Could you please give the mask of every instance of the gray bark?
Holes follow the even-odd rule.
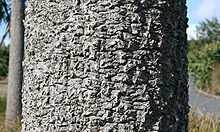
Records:
[[[45,0],[39,1],[33,0],[29,0],[27,6],[25,28],[26,31],[25,36],[26,45],[25,50],[24,73],[24,85],[22,95],[23,111],[22,132],[59,132],[63,131],[80,132],[187,132],[188,112],[189,112],[188,99],[188,88],[187,84],[188,78],[187,72],[186,41],[186,29],[187,25],[186,10],[186,0],[64,0]]]
[[[7,127],[9,127],[15,123],[16,119],[19,119],[21,115],[21,92],[23,76],[22,72],[23,70],[22,65],[24,46],[24,32],[23,21],[24,13],[23,4],[22,0],[12,0],[12,13],[10,26],[11,38],[10,52],[9,63],[8,85],[7,96],[6,120],[5,123]]]

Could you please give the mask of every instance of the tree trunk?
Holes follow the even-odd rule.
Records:
[[[7,127],[8,127],[14,124],[16,120],[20,118],[21,114],[21,92],[23,76],[22,72],[23,70],[22,66],[24,43],[24,29],[23,25],[24,11],[24,6],[22,0],[12,0],[12,6],[11,27],[11,41],[10,48],[9,67],[8,83],[7,100],[6,117],[6,121],[5,123]]]
[[[145,132],[150,131],[159,132],[187,132],[187,127],[189,106],[188,105],[188,87],[187,62],[186,51],[187,47],[186,30],[187,25],[186,10],[186,0],[74,0],[56,0],[44,1],[29,0],[27,6],[25,28],[26,32],[25,36],[26,44],[25,51],[24,74],[24,83],[22,99],[23,105],[23,113],[22,132],[44,132],[48,131],[53,132],[57,131],[86,132]]]

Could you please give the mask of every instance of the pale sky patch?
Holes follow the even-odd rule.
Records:
[[[188,40],[192,39],[196,39],[196,24],[190,24],[188,28],[187,27]]]
[[[203,19],[207,18],[209,19],[215,16],[216,17],[220,16],[219,15],[219,12],[220,0],[199,0],[202,2],[200,2],[196,13],[196,17],[198,17],[198,19]]]

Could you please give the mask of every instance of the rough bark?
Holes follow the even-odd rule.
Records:
[[[188,103],[188,84],[186,48],[186,29],[187,25],[186,10],[186,0],[64,0],[45,0],[39,1],[33,0],[29,0],[26,12],[25,35],[26,45],[25,49],[24,76],[24,84],[22,97],[23,109],[22,132],[44,132],[48,131],[53,132],[57,131],[86,132],[145,132],[149,131],[156,132],[186,132],[189,108]]]
[[[19,119],[21,115],[21,93],[23,76],[22,72],[23,70],[22,65],[24,46],[24,29],[23,25],[24,11],[24,6],[22,0],[12,0],[12,7],[11,26],[10,30],[11,34],[11,39],[9,63],[8,85],[7,96],[6,120],[5,124],[8,128],[9,127],[15,123],[16,119]]]

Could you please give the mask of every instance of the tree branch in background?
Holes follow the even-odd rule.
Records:
[[[6,30],[2,38],[1,39],[0,44],[0,48],[2,46],[4,41],[6,38],[8,34],[9,32],[10,34],[10,17],[11,15],[9,10],[8,7],[6,0],[2,0],[2,6],[4,10],[5,17],[5,18],[7,25]],[[2,18],[3,20],[4,18],[4,17]]]
[[[8,23],[10,23],[10,16],[11,16],[7,7],[8,7],[7,2],[4,0],[2,0],[2,4],[5,11],[7,24]]]

